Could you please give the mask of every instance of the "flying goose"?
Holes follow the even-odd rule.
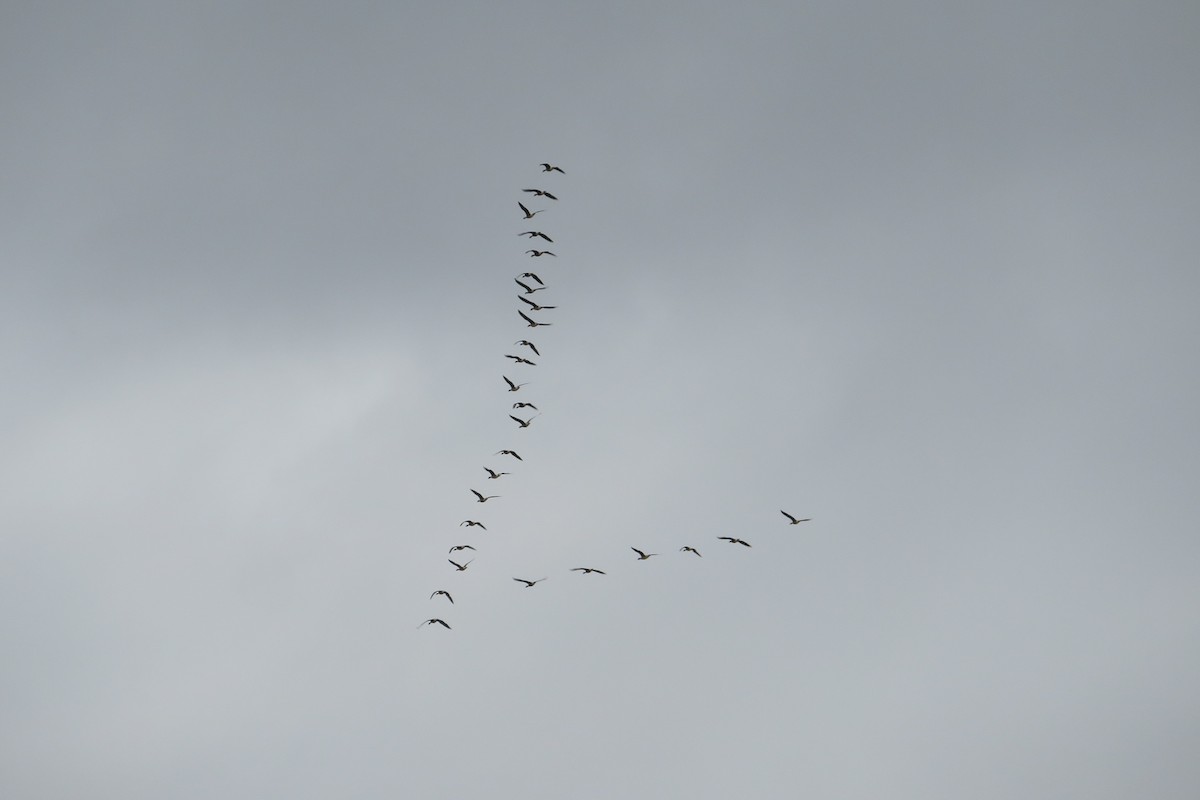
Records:
[[[690,552],[694,554],[699,557],[702,557],[698,550],[690,546],[684,546],[680,548],[680,552]]]
[[[448,558],[449,563],[450,563],[455,567],[457,571],[465,571],[471,562],[472,564],[474,559],[463,564],[460,564]]]
[[[417,627],[419,628],[425,625],[430,624],[439,624],[448,629],[451,629],[449,625],[443,620],[436,618],[431,618],[422,623]]]
[[[457,545],[451,547],[448,552],[451,553],[462,550],[470,550],[474,551],[477,549],[470,545]]]
[[[512,409],[531,408],[535,410],[539,410],[537,406],[532,403],[524,402],[518,402],[513,404]]]
[[[533,311],[537,311],[553,309],[557,308],[557,306],[542,306],[527,298],[518,294],[517,299],[528,304]]]
[[[540,196],[553,200],[559,200],[556,196],[550,193],[540,189],[524,189],[523,192],[529,193],[533,193],[535,197]]]
[[[478,498],[478,502],[483,503],[490,499],[501,497],[499,496],[485,496],[478,491],[473,489],[469,490]]]
[[[508,475],[512,473],[504,472],[498,472],[491,469],[485,466],[484,468],[488,473],[488,479],[497,479],[504,475]]]
[[[527,231],[517,234],[522,236],[526,235],[531,238],[539,237],[549,242],[553,243],[553,239],[552,239],[544,233],[539,231]]]
[[[648,554],[636,548],[630,548],[639,556],[638,560],[647,560],[652,557],[659,554],[651,553]]]
[[[594,568],[581,567],[577,568],[573,568],[569,571],[579,571],[585,574],[598,573],[596,574],[607,575],[604,571]]]
[[[540,356],[540,353],[535,345],[531,342],[523,339],[513,343],[516,345],[525,346],[529,348],[536,354]]]
[[[549,163],[544,162],[539,165],[543,167],[543,172],[551,172],[556,171],[560,173],[565,174],[565,173],[560,167],[552,165]]]
[[[505,449],[505,450],[498,451],[493,455],[498,455],[502,454],[511,456],[519,460],[523,460],[521,456],[514,451]]]
[[[518,314],[528,323],[528,327],[534,328],[542,326],[549,326],[553,323],[536,322],[518,309]]]
[[[532,272],[525,272],[516,277],[523,278],[529,278],[535,281],[540,285],[544,285],[544,281],[536,274]]]
[[[521,429],[529,427],[532,421],[536,416],[528,420],[524,420],[510,414],[510,419],[512,419],[518,423]]]
[[[556,257],[555,253],[550,251],[542,250],[531,249],[531,250],[524,251],[531,256],[529,257],[539,257],[547,255],[554,257]]]
[[[790,524],[794,525],[799,524],[803,522],[811,521],[811,518],[799,519],[785,511],[781,510],[781,512],[784,516],[790,520]]]
[[[545,578],[531,581],[526,579],[517,578],[513,578],[514,581],[521,582],[526,584],[526,588],[531,588],[538,583],[547,579]]]
[[[480,527],[484,530],[487,530],[486,526],[483,523],[468,519],[460,523],[460,527],[465,526],[472,527],[476,526]]]
[[[733,544],[739,544],[748,547],[752,547],[749,543],[741,539],[726,536],[721,536],[716,538],[727,541]]]
[[[502,377],[509,387],[509,392],[514,392],[518,391],[521,387],[528,384],[526,383],[516,384],[511,380],[505,376],[502,375]]]
[[[533,362],[523,357],[509,354],[506,354],[505,357],[513,359],[515,363],[524,364],[532,366],[536,366],[536,362]]]
[[[543,210],[533,211],[532,212],[526,207],[522,203],[518,202],[520,208],[524,214],[524,219],[531,219],[539,213],[543,213],[544,209]]]
[[[445,596],[453,605],[454,601],[450,593],[444,590],[437,590],[430,595],[430,599],[436,596],[441,595]]]
[[[544,285],[536,287],[532,287],[522,282],[518,279],[514,279],[515,282],[525,290],[525,294],[531,294],[537,291],[543,290],[546,288]]]

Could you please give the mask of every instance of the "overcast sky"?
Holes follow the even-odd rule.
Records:
[[[732,798],[1195,798],[1200,781],[1200,444],[1199,7],[1190,2],[494,3],[6,3],[0,11],[0,788],[3,798]],[[523,327],[514,276],[531,269],[545,281],[538,330]],[[518,399],[541,413],[522,431],[508,416]],[[791,527],[780,509],[814,521]]]

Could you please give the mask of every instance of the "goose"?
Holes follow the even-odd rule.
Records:
[[[538,231],[526,231],[517,235],[528,236],[532,239],[532,238],[539,237],[549,242],[553,243],[553,240],[548,236],[542,232]]]
[[[564,170],[557,166],[555,166],[549,163],[544,162],[539,165],[543,167],[543,172],[552,172],[556,171],[560,173],[565,174]]]
[[[529,347],[535,354],[540,355],[540,353],[535,345],[531,342],[523,339],[513,343],[516,345]]]
[[[522,429],[529,427],[532,421],[536,416],[527,420],[523,420],[515,416],[510,414],[510,418],[517,422]]]
[[[457,571],[466,571],[471,562],[472,564],[474,559],[465,563],[466,564],[460,564],[448,558],[449,563],[450,563],[455,567]]]
[[[743,540],[737,538],[725,536],[721,536],[716,538],[727,541],[733,544],[739,544],[748,547],[752,547],[749,543]]]
[[[457,551],[466,550],[470,550],[474,551],[477,549],[470,545],[457,545],[451,547],[448,552],[453,553]]]
[[[537,322],[530,318],[528,316],[518,309],[518,314],[528,323],[528,327],[533,328],[552,325],[552,323]]]
[[[509,392],[514,392],[518,391],[521,387],[528,384],[526,383],[516,384],[511,380],[505,376],[502,375],[502,377],[509,387]]]
[[[486,531],[487,529],[483,523],[468,519],[460,523],[460,527],[464,526],[473,527],[477,526],[481,528]]]
[[[431,618],[422,623],[417,627],[419,628],[425,625],[432,624],[439,624],[448,629],[451,629],[449,625],[443,620],[436,618]]]
[[[506,354],[505,357],[513,359],[514,363],[530,365],[531,366],[536,366],[536,362],[533,362],[523,357],[509,354]]]
[[[537,291],[543,290],[547,287],[544,286],[532,287],[522,282],[518,279],[514,279],[515,282],[525,290],[525,294],[531,294]]]
[[[557,257],[555,253],[550,251],[542,250],[531,249],[531,250],[524,251],[531,256],[529,257],[540,257],[548,255],[553,257]]]
[[[505,450],[498,451],[493,455],[508,455],[513,457],[519,460],[523,461],[522,457],[514,451],[505,449]]]
[[[785,511],[781,510],[781,514],[782,514],[791,521],[789,524],[795,525],[804,522],[811,521],[811,518],[799,519]]]
[[[531,211],[526,207],[522,203],[518,202],[518,205],[524,214],[524,219],[531,219],[539,213],[543,213],[544,209],[536,211]]]
[[[699,557],[702,557],[698,550],[690,546],[684,546],[680,548],[680,552],[690,552]]]
[[[535,585],[547,579],[548,578],[544,578],[532,581],[530,580],[518,578],[513,578],[514,581],[521,582],[526,584],[526,588],[531,588]]]
[[[483,467],[488,474],[488,479],[497,479],[502,476],[512,474],[507,472],[498,472],[491,469],[485,466]]]
[[[529,278],[535,281],[540,285],[544,285],[544,281],[536,274],[532,272],[524,272],[517,277],[522,278]]]
[[[517,299],[529,305],[533,311],[537,311],[553,309],[557,309],[557,306],[550,306],[552,305],[544,306],[540,305],[529,299],[521,295],[517,295]]]
[[[569,571],[579,571],[585,574],[589,574],[594,573],[603,575],[607,575],[604,571],[597,569],[593,568],[581,567],[573,568]]]
[[[638,560],[647,560],[652,557],[659,554],[651,553],[648,554],[636,548],[631,548],[634,552],[638,554]]]
[[[490,499],[501,497],[499,496],[485,496],[478,491],[473,489],[469,490],[478,498],[478,502],[483,503]]]
[[[453,605],[454,601],[450,593],[444,590],[437,590],[430,595],[430,599],[436,596],[441,595],[445,596]]]
[[[545,197],[552,200],[559,200],[556,196],[550,193],[540,189],[525,189],[522,191],[529,193],[533,193],[535,197]]]
[[[532,403],[524,402],[518,402],[513,404],[512,409],[531,408],[535,410],[535,411],[539,410],[537,406]]]

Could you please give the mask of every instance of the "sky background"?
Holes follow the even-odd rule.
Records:
[[[1199,272],[1200,7],[1188,2],[482,3],[5,3],[0,12],[0,789],[5,798],[864,798],[1187,798],[1200,787],[1200,433]],[[512,277],[531,268],[546,281],[544,329],[523,328]],[[558,258],[529,259],[517,202],[537,186],[561,199],[530,203]],[[514,399],[536,402],[543,414],[522,431],[507,417]],[[503,359],[526,336],[543,352],[534,368]],[[445,563],[454,544],[478,548],[465,574]],[[792,528],[779,509],[815,519]],[[501,374],[531,385],[508,395]],[[503,495],[480,507],[469,489]],[[483,465],[515,473],[488,482]],[[512,577],[549,578],[526,591]],[[639,563],[630,547],[663,554]]]

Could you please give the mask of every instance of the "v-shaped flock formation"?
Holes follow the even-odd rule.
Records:
[[[521,290],[516,299],[525,305],[517,307],[517,313],[529,329],[553,326],[542,312],[556,309],[557,305],[544,305],[530,297],[550,288],[539,273],[524,271],[515,276],[514,281]],[[523,349],[517,354],[505,354],[504,358],[511,359],[513,367],[522,369],[538,366],[529,356],[541,358],[541,352],[533,341],[519,338],[512,346]],[[528,428],[542,412],[533,402],[518,401],[513,403],[508,416],[521,429]],[[558,195],[541,188],[522,189],[523,199],[530,202],[542,198],[557,203]],[[536,239],[553,245],[555,240],[542,230],[527,230],[517,234],[528,238],[531,243]],[[516,450],[502,449],[492,454],[511,460],[514,469],[525,460]],[[459,560],[446,558],[456,572],[465,572],[475,559],[459,556]],[[523,202],[517,201],[523,220],[531,220],[549,209],[532,210]],[[589,566],[577,566],[566,570],[584,575],[607,575],[604,570]],[[527,383],[501,375],[509,393],[519,392]],[[534,248],[523,251],[529,258],[558,257],[555,252]],[[484,465],[487,480],[498,480],[512,473]],[[469,493],[481,504],[501,497],[470,488]],[[513,581],[528,589],[548,579],[544,577],[533,579],[513,577]],[[438,589],[429,594],[429,601],[441,597],[453,605],[455,600],[449,591]],[[752,544],[740,538],[720,535],[719,540],[751,549]],[[488,529],[483,521],[465,518],[458,527]],[[631,546],[636,560],[646,561],[660,554],[647,552]],[[418,627],[438,625],[450,629],[450,625],[443,619],[436,617],[424,620]],[[476,552],[476,548],[468,543],[450,546],[449,555],[465,551]],[[698,549],[686,544],[679,548],[680,554],[703,557]],[[566,173],[559,166],[543,162],[541,173]],[[809,522],[809,518],[798,518],[785,511],[780,511],[791,525]]]

